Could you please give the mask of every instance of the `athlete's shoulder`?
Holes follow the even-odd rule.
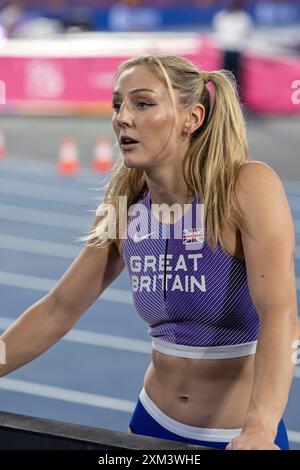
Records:
[[[240,168],[238,172],[237,179],[237,190],[246,190],[247,192],[251,190],[251,194],[255,194],[260,195],[259,193],[260,191],[264,192],[270,188],[275,184],[275,186],[282,186],[281,179],[277,173],[271,166],[264,162],[256,160],[247,160]]]
[[[246,224],[248,225],[249,219],[257,217],[261,212],[261,218],[265,217],[270,213],[276,211],[276,208],[286,206],[287,200],[284,188],[281,180],[279,176],[273,168],[264,162],[251,160],[244,163],[239,170],[237,177],[235,193],[238,206],[238,223],[239,229],[245,228]]]

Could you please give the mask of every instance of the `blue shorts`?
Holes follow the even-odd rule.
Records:
[[[150,436],[158,438],[172,440],[218,449],[224,449],[233,437],[240,435],[241,429],[221,429],[201,428],[187,425],[179,422],[171,418],[162,412],[150,398],[147,394],[144,387],[141,392],[129,424],[130,430],[135,434]],[[277,435],[274,442],[279,446],[281,450],[289,450],[289,445],[287,433],[283,419],[281,419],[278,426]]]

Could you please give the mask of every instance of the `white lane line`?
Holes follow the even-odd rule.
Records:
[[[8,171],[15,172],[18,174],[38,175],[42,177],[51,177],[65,179],[56,171],[56,162],[38,161],[40,160],[32,158],[30,155],[24,155],[20,156],[16,155],[9,155],[6,159],[1,162],[1,168]],[[80,169],[79,173],[71,178],[75,183],[78,182],[86,183],[87,181],[92,183],[100,181],[106,176],[104,175],[95,173],[92,169],[85,167]],[[298,180],[285,179],[281,178],[283,184],[287,191],[294,191],[300,193],[300,181]],[[113,146],[117,149],[119,147],[116,140]]]
[[[47,292],[53,288],[56,282],[52,279],[44,278],[40,277],[8,272],[0,271],[0,285],[5,285],[5,286],[36,290],[38,291]]]
[[[118,411],[132,413],[136,405],[136,402],[107,396],[72,390],[72,389],[50,386],[22,380],[7,378],[0,378],[0,390],[10,391],[20,393],[51,399],[55,399],[75,403]],[[300,441],[300,432],[287,430],[289,441],[299,443]]]
[[[289,441],[297,443],[300,443],[300,432],[289,430],[287,430],[288,437]]]
[[[11,235],[5,235],[0,233],[0,249],[3,249],[15,251],[35,254],[39,254],[47,256],[54,256],[67,259],[71,259],[75,258],[83,247],[78,244],[78,247],[66,244],[54,242],[45,241],[37,239],[30,238],[18,237]],[[296,245],[295,260],[300,260],[300,245]]]
[[[0,286],[5,285],[10,287],[14,287],[34,290],[48,292],[53,288],[58,281],[53,279],[46,278],[39,276],[31,276],[33,275],[15,273],[4,271],[0,271]],[[131,292],[125,290],[113,288],[108,288],[101,294],[100,299],[128,304],[132,304]],[[300,278],[296,276],[296,286],[298,291],[300,291]]]
[[[21,222],[55,227],[89,231],[90,227],[89,222],[89,218],[91,223],[95,215],[97,205],[95,205],[94,209],[87,209],[82,212],[89,214],[87,217],[68,214],[61,212],[54,212],[45,210],[31,209],[26,207],[0,203],[0,219],[8,220],[17,222]],[[296,234],[300,235],[300,219],[294,219],[294,227]]]
[[[14,251],[51,256],[55,256],[61,258],[72,259],[76,257],[80,252],[83,247],[78,246],[78,247],[66,244],[53,242],[44,241],[37,239],[18,237],[10,235],[4,235],[0,234],[0,249],[10,250]]]
[[[151,342],[113,335],[104,334],[78,329],[73,329],[61,339],[63,340],[82,344],[108,348],[137,353],[147,354],[151,354]],[[0,319],[0,330],[5,330],[12,324],[15,319],[1,316]]]
[[[21,222],[46,226],[89,231],[90,227],[89,222],[89,217],[91,223],[94,217],[96,210],[96,204],[94,209],[87,209],[83,212],[90,213],[90,218],[88,215],[86,217],[68,214],[61,212],[54,212],[45,210],[31,209],[26,207],[0,203],[0,219],[8,220],[16,222]],[[300,219],[294,219],[294,227],[296,234],[300,234]]]
[[[151,343],[147,341],[133,339],[131,338],[121,337],[113,335],[101,334],[84,330],[74,329],[61,339],[76,342],[91,345],[116,349],[127,350],[127,351],[150,354],[151,352]],[[0,330],[5,330],[16,320],[9,317],[0,316]],[[295,371],[294,378],[300,378],[300,366],[296,366]]]
[[[91,203],[95,204],[100,202],[100,198],[104,195],[103,190],[101,191],[96,190],[96,188],[90,189],[90,192],[81,189],[75,190],[75,189],[52,186],[37,183],[16,181],[11,179],[4,178],[0,178],[0,193],[30,198],[33,199],[43,200],[62,203],[66,204],[66,203],[86,206]]]
[[[124,351],[128,351],[136,353],[140,353],[151,354],[152,347],[150,342],[139,340],[123,337],[112,335],[105,334],[101,334],[84,330],[73,329],[63,338],[68,341],[91,345],[116,349]]]
[[[12,287],[21,288],[45,292],[49,292],[55,285],[58,281],[58,280],[22,274],[0,271],[0,285]],[[126,304],[133,304],[131,291],[124,290],[115,288],[106,288],[99,298],[100,300],[104,300],[109,301]]]
[[[1,169],[22,175],[37,175],[46,179],[49,178],[53,178],[57,180],[67,181],[68,183],[90,184],[98,186],[102,185],[111,175],[104,175],[95,173],[93,170],[87,167],[81,168],[79,173],[71,178],[65,178],[58,173],[54,162],[41,162],[29,156],[11,156],[10,156],[1,162]],[[300,181],[280,178],[283,184],[287,193],[300,194]],[[10,177],[13,178],[13,173]]]
[[[99,190],[100,185],[96,184],[92,187],[84,189],[77,189],[55,186],[46,184],[42,184],[34,182],[26,182],[9,178],[0,178],[0,193],[30,198],[34,199],[43,200],[80,205],[86,206],[89,203],[99,203],[104,194],[104,189]],[[288,195],[288,199],[291,210],[300,210],[300,196],[294,195]]]
[[[10,160],[1,163],[1,169],[11,171],[21,175],[25,174],[34,175],[38,175],[45,178],[52,177],[58,181],[67,182],[67,184],[75,182],[73,183],[91,184],[94,188],[103,187],[106,181],[108,181],[109,175],[97,174],[88,168],[82,168],[77,176],[72,177],[72,179],[64,178],[57,172],[54,164],[45,162],[41,163],[33,159],[27,158],[10,157]],[[19,186],[23,184],[26,192],[25,184],[29,189],[32,187],[38,191],[40,185],[41,191],[44,187],[50,194],[51,189],[53,189],[67,193],[69,191],[72,196],[79,204],[84,204],[82,198],[78,198],[78,193],[75,189],[61,188],[56,185],[54,186],[43,186],[33,182],[26,182],[15,179],[14,180],[13,175],[8,179],[0,179],[0,190],[2,191],[1,183],[5,184],[4,188],[6,188],[8,180],[10,186]],[[300,195],[300,181],[282,179],[286,192],[289,197],[290,204],[296,208],[300,209],[300,202],[297,196]],[[35,197],[31,188],[28,195],[31,197]],[[8,188],[8,191],[12,191],[11,194],[14,194],[14,189]],[[81,190],[86,192],[87,188],[83,187]],[[49,194],[51,198],[55,198],[57,196]],[[71,196],[66,195],[67,199]],[[46,170],[49,174],[45,174]],[[7,191],[3,188],[3,192]],[[290,197],[288,193],[292,193]]]
[[[10,391],[47,398],[60,400],[75,403],[119,411],[127,412],[131,413],[135,406],[135,402],[114,398],[107,396],[72,390],[64,388],[40,384],[22,380],[7,378],[0,378],[0,389]]]
[[[90,226],[94,216],[95,211],[91,210],[90,223],[88,215],[85,217],[63,213],[46,211],[47,210],[29,209],[25,207],[4,204],[0,204],[0,219],[10,220],[16,222],[21,222],[59,228],[81,230],[88,232],[90,230]]]
[[[62,243],[50,242],[37,239],[30,238],[18,237],[11,235],[5,235],[0,233],[0,249],[4,249],[9,250],[29,253],[38,254],[49,256],[54,256],[69,259],[75,258],[83,247],[78,245],[78,247]],[[295,259],[300,261],[300,245],[296,245]]]
[[[24,161],[21,170],[19,163],[13,164],[7,160],[0,162],[1,166],[0,165],[1,174],[6,177],[15,181],[38,182],[37,178],[43,179],[45,181],[56,186],[62,185],[65,187],[76,188],[86,190],[86,185],[90,184],[98,186],[103,184],[110,176],[90,170],[89,168],[81,168],[79,174],[70,176],[69,175],[65,176],[59,173],[53,165],[49,166],[44,162],[41,167],[38,167],[27,160],[26,161],[26,165],[24,168]]]
[[[20,222],[44,226],[75,230],[81,232],[80,236],[85,235],[89,232],[95,215],[95,210],[89,211],[91,215],[86,217],[61,213],[46,211],[11,205],[1,204],[0,202],[0,219],[16,222]],[[300,235],[300,220],[294,220],[294,226],[296,235]],[[299,259],[300,255],[300,249],[298,245],[296,248],[296,259]]]

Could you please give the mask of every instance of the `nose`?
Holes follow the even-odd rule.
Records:
[[[130,110],[130,106],[124,102],[121,104],[117,117],[117,122],[120,127],[127,126],[125,125],[129,126],[132,125],[132,120],[133,122],[132,116]]]

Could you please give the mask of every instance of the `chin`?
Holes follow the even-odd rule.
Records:
[[[143,169],[148,166],[146,165],[144,164],[146,163],[141,162],[141,160],[137,157],[133,155],[123,155],[123,159],[125,166],[129,168]]]

